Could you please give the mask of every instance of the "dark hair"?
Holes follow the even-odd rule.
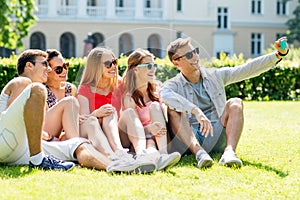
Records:
[[[59,56],[63,56],[62,55],[58,50],[54,49],[47,49],[46,52],[48,55],[47,61],[49,62],[51,60],[55,57]]]
[[[44,52],[44,51],[36,49],[30,49],[26,50],[20,54],[18,59],[16,68],[17,68],[18,75],[20,75],[24,73],[24,70],[27,62],[32,62],[34,61],[36,57],[41,56],[47,58],[47,53]]]

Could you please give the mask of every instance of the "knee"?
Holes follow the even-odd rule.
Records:
[[[98,125],[99,123],[98,119],[94,116],[90,116],[85,120],[84,124],[91,124]]]
[[[132,108],[128,108],[122,111],[122,115],[126,117],[131,117],[136,116],[136,111]]]
[[[74,108],[79,108],[79,106],[80,106],[78,101],[75,97],[71,96],[67,96],[69,97],[65,97],[60,100],[61,102],[65,104],[73,107]]]
[[[167,110],[168,116],[168,120],[169,118],[172,122],[173,118],[175,120],[181,119],[182,115],[182,113],[180,112],[178,112],[169,108]]]
[[[160,110],[161,108],[160,107],[160,103],[156,101],[155,101],[151,103],[150,108],[152,110]]]
[[[233,98],[228,101],[229,105],[229,110],[232,111],[241,112],[243,109],[243,103],[241,99],[239,98]]]

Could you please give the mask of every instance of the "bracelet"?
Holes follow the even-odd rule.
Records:
[[[286,56],[289,52],[289,48],[285,54],[283,54],[278,51],[277,50],[278,55],[282,56]]]
[[[153,135],[150,133],[146,135],[146,141],[148,139],[152,139]]]

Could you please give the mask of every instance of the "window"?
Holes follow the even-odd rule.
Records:
[[[277,0],[277,4],[276,11],[277,15],[287,15],[287,0]]]
[[[228,29],[228,8],[224,8],[220,7],[218,9],[218,29]]]
[[[262,14],[262,1],[260,0],[252,0],[251,5],[251,13],[254,14]]]
[[[10,57],[13,51],[14,50],[10,49],[4,47],[0,47],[0,57]]]
[[[148,46],[147,50],[154,54],[155,57],[162,58],[161,40],[160,36],[156,34],[151,34],[153,35],[150,35],[147,41]]]
[[[88,0],[87,5],[90,6],[96,6],[96,1],[94,0]]]
[[[151,8],[151,2],[152,1],[148,0],[146,2],[146,8]]]
[[[177,11],[182,11],[182,0],[177,0]]]
[[[262,44],[263,46],[262,38],[263,40],[261,33],[252,33],[251,36],[251,55],[253,56],[257,56],[262,54],[262,48],[263,50]]]
[[[117,0],[116,3],[116,7],[124,7],[124,3],[123,0]]]
[[[74,57],[76,56],[75,51],[76,44],[75,43],[75,38],[74,34],[68,32],[61,35],[60,40],[60,50],[63,56],[63,57],[68,58]]]
[[[94,40],[93,47],[94,48],[97,46],[105,46],[105,39],[103,34],[99,33],[94,33],[92,36],[93,42]]]
[[[121,55],[122,54],[127,56],[131,54],[134,48],[133,45],[133,39],[131,35],[127,33],[125,33],[121,35],[119,39],[119,55]]]
[[[37,32],[33,33],[30,37],[30,48],[33,49],[38,49],[45,50],[46,48],[46,44],[45,40],[46,42],[45,35],[43,33],[39,32]]]

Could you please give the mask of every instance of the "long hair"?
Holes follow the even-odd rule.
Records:
[[[141,64],[143,59],[146,57],[150,57],[154,58],[154,55],[149,52],[149,51],[142,49],[138,48],[140,49],[137,49],[129,55],[128,60],[127,62],[128,66],[123,76],[124,94],[125,96],[128,92],[139,107],[145,107],[146,105],[144,101],[144,97],[142,92],[137,88],[136,81],[136,77],[135,73],[133,69],[139,64]],[[152,83],[148,82],[147,85],[147,93],[151,101],[159,101],[159,97],[155,94],[156,88],[154,83]]]
[[[103,73],[103,69],[104,65],[102,59],[102,57],[103,53],[107,53],[112,55],[115,59],[115,56],[112,51],[102,47],[97,47],[93,49],[92,49],[88,55],[86,65],[84,69],[80,84],[81,85],[85,84],[93,87],[97,87],[97,84],[101,81]],[[116,73],[117,73],[116,77],[112,78],[110,81],[110,90],[113,91],[117,85],[118,79],[118,68],[116,68]]]

